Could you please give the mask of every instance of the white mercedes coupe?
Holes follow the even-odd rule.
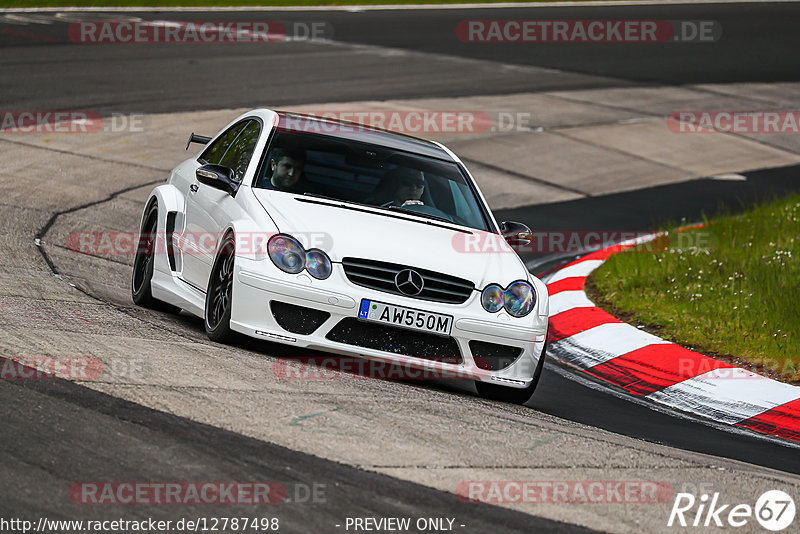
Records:
[[[529,228],[522,223],[497,223],[475,181],[456,155],[441,144],[356,124],[258,108],[237,118],[213,138],[192,134],[188,142],[205,145],[200,153],[175,167],[166,183],[153,189],[145,203],[132,276],[132,297],[136,305],[175,312],[182,309],[203,319],[209,339],[224,342],[236,332],[260,339],[400,365],[436,376],[473,379],[480,395],[507,402],[524,403],[531,397],[541,374],[545,355],[549,311],[547,287],[529,272],[513,247],[533,239]]]

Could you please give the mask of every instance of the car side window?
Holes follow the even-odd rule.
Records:
[[[216,139],[203,153],[199,158],[209,164],[219,164],[230,146],[242,130],[247,124],[247,122],[242,122],[233,126]]]
[[[241,182],[243,178],[253,154],[261,129],[260,123],[255,120],[248,121],[222,157],[219,164],[231,168],[234,172],[233,177],[235,181]]]

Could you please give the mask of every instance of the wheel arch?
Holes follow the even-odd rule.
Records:
[[[536,307],[536,312],[539,317],[544,317],[549,318],[549,293],[546,284],[542,282],[539,278],[529,273],[528,277],[529,281],[535,288],[537,298]]]
[[[233,235],[235,243],[235,256],[254,261],[259,261],[267,258],[267,242],[270,237],[279,232],[274,228],[265,229],[259,226],[257,222],[249,218],[243,218],[230,221],[221,228],[215,250],[219,253],[220,248],[228,235]]]
[[[236,237],[237,233],[235,223],[232,222],[225,226],[225,228],[220,232],[216,247],[216,252],[215,257],[219,254],[222,246],[229,236],[233,236],[234,240],[234,253],[236,256]]]
[[[184,197],[172,184],[164,184],[153,189],[149,195],[142,214],[140,228],[143,228],[147,216],[154,205],[158,205],[159,221],[158,229],[163,231],[167,213],[172,212],[183,213],[184,205]]]

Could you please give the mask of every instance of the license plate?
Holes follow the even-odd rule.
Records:
[[[358,318],[367,321],[382,323],[442,335],[449,335],[452,327],[453,320],[452,316],[403,307],[366,299],[362,299],[359,311]]]

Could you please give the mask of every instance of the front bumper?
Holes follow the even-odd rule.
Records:
[[[487,313],[480,304],[477,290],[464,304],[445,304],[390,294],[352,284],[346,277],[340,264],[335,264],[331,278],[321,281],[304,274],[292,275],[280,272],[260,261],[237,257],[231,321],[231,328],[252,337],[339,354],[365,358],[430,372],[430,376],[443,376],[486,381],[513,387],[526,387],[531,381],[545,345],[548,317],[537,314],[537,310],[547,310],[547,305],[541,305],[525,318],[512,318],[503,311],[493,314]],[[374,333],[374,323],[364,323],[357,319],[359,305],[362,298],[453,316],[454,320],[448,343],[454,345],[450,351],[442,350],[444,358],[433,358],[430,350],[420,352],[414,351],[383,350],[373,341],[367,341],[368,333]],[[311,309],[326,313],[310,333],[291,332],[280,325],[271,308],[271,301]],[[480,358],[488,344],[505,347],[517,357],[506,360],[502,368],[487,364],[488,359]],[[378,328],[389,328],[393,338],[413,337],[418,346],[428,334],[382,325]],[[347,342],[337,341],[343,329],[352,332],[356,320],[363,328],[364,338]],[[456,361],[452,358],[452,349],[460,356]]]

